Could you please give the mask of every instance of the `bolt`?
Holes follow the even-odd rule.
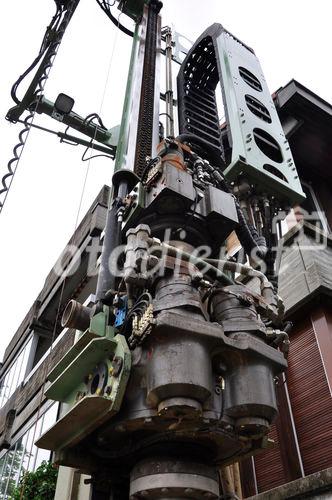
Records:
[[[146,490],[144,490],[140,492],[140,495],[144,498],[149,496],[149,492]]]
[[[112,387],[111,386],[107,386],[105,390],[105,393],[108,395],[110,395],[112,391]]]
[[[187,488],[183,491],[187,494],[193,494],[194,492],[195,491],[191,488]]]
[[[85,393],[81,391],[78,391],[76,395],[76,401],[78,401],[84,397]]]

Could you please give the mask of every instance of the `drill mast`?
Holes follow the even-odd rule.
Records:
[[[83,119],[72,111],[73,100],[61,94],[54,105],[34,89],[44,69],[39,69],[24,99],[8,112],[8,119],[17,122],[24,109],[39,109],[93,138],[116,159],[95,300],[89,307],[71,300],[64,313],[62,326],[77,329],[77,342],[47,377],[51,383],[46,393],[48,398],[65,403],[61,419],[39,439],[37,446],[55,451],[56,463],[76,468],[92,476],[93,499],[218,499],[229,493],[217,474],[220,469],[266,447],[268,430],[277,414],[275,382],[287,366],[288,326],[283,323],[283,304],[277,292],[273,223],[273,217],[304,197],[289,146],[284,134],[258,60],[253,51],[219,24],[212,25],[196,41],[181,64],[177,78],[177,96],[173,95],[172,68],[174,41],[171,28],[161,29],[161,1],[120,0],[119,8],[136,23],[120,134],[117,143],[101,121],[97,125]],[[163,41],[166,67],[166,113],[160,113],[160,71]],[[229,239],[232,233],[245,253],[244,263],[235,261]],[[226,117],[220,121],[217,102],[222,97]],[[175,135],[174,104],[177,105],[179,133]],[[160,115],[166,115],[166,137],[160,124]],[[72,11],[79,0],[61,3]],[[106,2],[97,2],[108,13]]]

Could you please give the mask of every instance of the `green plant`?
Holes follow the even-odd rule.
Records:
[[[23,477],[22,477],[18,486],[13,493],[12,500],[53,500],[55,492],[58,471],[52,463],[45,461],[43,461],[39,467],[33,472],[26,472]]]

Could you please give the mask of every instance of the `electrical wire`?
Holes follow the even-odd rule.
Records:
[[[111,69],[118,37],[118,31],[116,31],[114,41],[110,58],[107,71],[103,92],[100,105],[99,113],[92,113],[85,118],[85,120],[92,120],[96,117],[101,125],[104,126],[100,116],[103,106],[106,94],[106,91],[110,77]],[[77,225],[82,205],[83,199],[84,194],[90,169],[91,161],[92,157],[92,150],[90,156],[87,160],[83,160],[88,162],[87,165],[85,176],[83,184],[82,193],[80,199],[79,207],[76,220]],[[98,128],[96,125],[94,136],[91,140],[95,141]],[[118,21],[122,13],[122,10],[121,10],[118,17]]]
[[[49,372],[51,367],[50,365],[52,360],[50,354],[47,363],[46,361],[45,366],[41,380],[45,380],[42,386],[41,394],[37,411],[36,421],[38,421],[44,395],[47,378]],[[59,301],[57,309],[55,321],[52,336],[50,351],[52,351],[54,341],[60,313],[67,276],[64,277],[61,287]],[[80,213],[88,176],[90,164],[91,156],[90,156],[82,188],[76,216],[74,231],[74,234],[77,228]],[[111,66],[113,58],[116,41],[116,38],[115,40],[110,60],[103,94],[100,107],[100,111],[101,111],[105,97],[106,89],[109,78]],[[25,480],[23,482],[20,493],[20,500],[23,500],[24,491],[25,487]],[[101,120],[96,112],[92,114],[87,116],[86,119],[93,119],[97,117]],[[34,432],[34,434],[30,452],[30,456],[32,456],[32,447],[34,443],[35,438],[36,426]],[[96,127],[95,134],[96,135],[98,126]]]
[[[43,64],[43,69],[37,83],[34,102],[29,108],[31,113],[24,119],[24,127],[19,134],[19,141],[13,149],[13,157],[9,161],[7,165],[7,173],[2,176],[2,189],[0,189],[0,196],[4,195],[3,199],[0,203],[0,213],[1,213],[8,195],[8,193],[18,168],[19,163],[28,137],[30,133],[31,127],[41,99],[43,91],[63,36],[74,11],[80,0],[71,0],[66,10],[60,11],[65,14],[58,19],[56,12],[51,23],[53,27],[59,25],[58,29],[51,38],[51,42],[46,49],[50,51],[46,60]],[[14,86],[12,90],[15,99],[17,100],[16,91],[20,82],[17,80],[18,85]],[[44,41],[41,48],[43,50]],[[58,7],[59,2],[56,2]]]
[[[147,308],[152,302],[152,295],[148,292],[143,292],[138,298],[133,306],[127,313],[125,320],[120,329],[120,333],[126,336],[128,334],[128,330],[131,325],[131,320],[136,316],[142,317]]]
[[[10,187],[16,171],[27,141],[31,128],[32,121],[35,113],[29,113],[26,117],[24,121],[24,127],[19,133],[19,142],[14,146],[13,151],[13,157],[9,161],[7,165],[7,173],[3,175],[2,180],[1,178],[2,187],[0,190],[0,196],[4,194],[3,200],[0,203],[0,213],[1,213],[9,192]]]
[[[100,126],[106,130],[108,130],[107,129],[98,113],[90,113],[92,114],[87,115],[84,120],[82,125],[88,124],[92,122],[93,122],[94,119],[97,119],[99,123]]]
[[[119,20],[114,17],[111,11],[110,6],[114,6],[114,3],[112,4],[111,5],[102,0],[96,0],[98,4],[103,11],[109,18],[117,28],[125,34],[132,37],[134,36],[134,32],[130,30],[121,24]]]
[[[53,17],[49,25],[46,29],[39,52],[37,56],[28,68],[24,72],[16,81],[13,85],[11,89],[11,96],[16,104],[20,104],[20,101],[17,96],[17,89],[21,83],[26,77],[37,65],[48,48],[52,42],[56,30],[57,30],[61,17],[63,13],[63,6],[56,2],[56,12]]]
[[[86,158],[86,155],[89,149],[94,149],[93,139],[91,139],[90,143],[91,144],[87,146],[82,155],[81,160],[83,162],[89,161],[94,158],[101,157],[105,157],[109,159],[114,159],[114,158],[106,154],[98,154],[91,156],[91,154],[89,158]]]

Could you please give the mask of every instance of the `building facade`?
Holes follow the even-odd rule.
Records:
[[[51,459],[50,452],[36,448],[34,444],[38,437],[54,424],[60,413],[59,404],[47,400],[44,395],[47,374],[74,343],[75,331],[61,328],[61,317],[65,306],[72,297],[84,304],[96,288],[96,264],[106,216],[109,188],[104,186],[46,279],[43,289],[39,295],[6,349],[0,374],[0,499],[11,498],[11,494],[25,471],[35,470],[42,461]],[[65,482],[78,490],[80,478],[66,475]]]
[[[287,319],[293,322],[288,373],[278,381],[277,388],[280,414],[271,431],[269,448],[255,457],[247,457],[240,464],[243,498],[260,495],[267,499],[316,497],[323,498],[332,487],[332,428],[331,424],[332,404],[332,239],[331,235],[332,220],[332,107],[294,80],[274,94],[275,103],[285,132],[289,140],[301,181],[307,197],[302,207],[295,207],[285,222],[277,222],[280,239],[278,252],[279,278],[279,292],[285,302]],[[46,400],[44,393],[47,386],[46,375],[74,342],[75,332],[61,327],[60,319],[66,303],[71,299],[88,304],[96,286],[96,271],[106,216],[109,188],[104,186],[46,279],[44,287],[6,349],[0,374],[0,499],[11,498],[11,493],[25,470],[34,470],[42,461],[51,459],[50,453],[36,448],[34,443],[41,434],[55,422],[62,411],[58,404]],[[82,500],[89,497],[89,486],[84,483],[84,477],[69,468],[60,468],[56,498],[61,500],[78,498]]]
[[[288,138],[303,187],[307,197],[302,207],[295,207],[293,217],[288,216],[288,225],[283,223],[281,229],[282,237],[279,242],[279,293],[285,302],[287,319],[294,323],[290,336],[289,367],[285,377],[280,379],[277,386],[279,410],[279,415],[272,429],[270,436],[274,443],[269,450],[243,461],[241,465],[244,498],[260,494],[262,498],[269,500],[284,498],[326,498],[332,498],[332,443],[332,267],[332,240],[331,236],[332,220],[332,143],[332,107],[297,82],[293,81],[274,95],[277,109]]]

